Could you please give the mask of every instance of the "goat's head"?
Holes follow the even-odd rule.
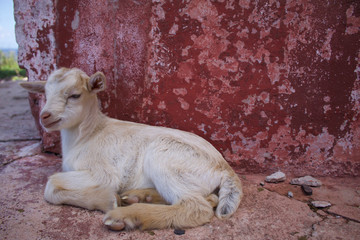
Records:
[[[97,106],[97,100],[96,93],[105,89],[106,78],[103,73],[98,72],[89,77],[81,70],[74,68],[73,69],[61,68],[61,69],[54,71],[49,77],[47,82],[41,81],[20,83],[21,86],[30,92],[37,93],[45,93],[46,99],[46,103],[40,114],[41,125],[48,131],[52,131],[71,128],[77,126],[88,115],[90,110]]]

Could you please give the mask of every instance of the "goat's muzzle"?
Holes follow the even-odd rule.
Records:
[[[53,118],[51,113],[46,111],[44,112],[42,112],[40,116],[41,122],[41,123],[45,128],[49,128],[55,125],[61,121],[61,117],[60,119],[55,119]]]

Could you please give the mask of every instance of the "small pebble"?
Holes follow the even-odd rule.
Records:
[[[290,190],[288,193],[288,197],[291,198],[293,198],[293,194]]]
[[[331,205],[331,203],[324,201],[312,201],[311,203],[314,207],[319,208],[323,208],[332,206]]]
[[[301,188],[306,195],[312,195],[313,192],[312,191],[311,187],[306,185],[301,185]]]
[[[174,234],[178,235],[182,235],[185,234],[185,230],[181,229],[175,229],[174,232]]]
[[[264,186],[266,184],[264,182],[260,182],[260,186]]]

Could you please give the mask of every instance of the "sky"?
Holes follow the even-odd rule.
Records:
[[[13,48],[17,50],[18,46],[15,39],[15,23],[13,11],[13,1],[11,0],[0,0],[0,49]]]

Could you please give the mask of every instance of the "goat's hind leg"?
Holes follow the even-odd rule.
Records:
[[[136,203],[126,207],[119,207],[108,212],[104,218],[104,223],[110,230],[124,230],[122,229],[130,230],[136,228],[141,228],[142,230],[151,229],[178,228],[194,227],[202,225],[210,221],[214,214],[213,208],[218,204],[218,198],[215,194],[211,194],[206,198],[198,196],[180,200],[177,204],[171,205]]]
[[[71,171],[65,172],[57,173],[49,177],[45,190],[44,196],[47,201],[53,204],[66,204],[80,207],[92,210],[99,210],[106,212],[118,206],[120,202],[120,198],[119,197],[112,188],[96,183],[92,178],[88,171]]]

